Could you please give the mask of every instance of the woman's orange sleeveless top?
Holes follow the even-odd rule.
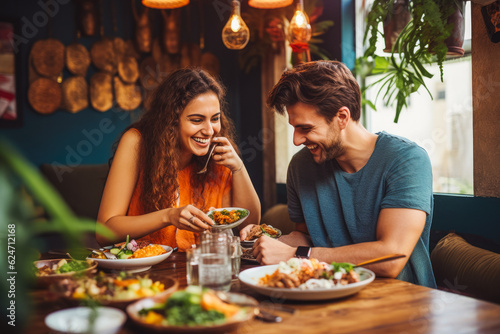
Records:
[[[199,241],[199,234],[184,230],[178,229],[172,225],[156,231],[139,239],[148,240],[153,243],[174,247],[178,247],[180,251],[184,251]],[[232,175],[229,169],[225,167],[217,165],[216,167],[217,181],[205,185],[203,196],[206,208],[213,207],[218,208],[222,207],[222,200],[225,195],[230,196],[232,181]],[[190,181],[193,174],[193,165],[191,164],[178,173],[179,192],[180,196],[177,207],[182,207],[189,204],[193,204],[193,192]],[[139,198],[142,184],[140,177],[131,199],[127,215],[134,216],[144,214]]]

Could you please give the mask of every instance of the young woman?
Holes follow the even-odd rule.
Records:
[[[170,74],[158,87],[151,98],[148,109],[140,120],[126,129],[119,142],[106,183],[98,215],[98,222],[105,225],[115,233],[115,239],[109,240],[97,235],[98,242],[102,245],[124,240],[128,234],[132,238],[144,238],[153,242],[185,250],[197,241],[198,233],[210,228],[213,222],[205,213],[212,207],[216,208],[233,206],[249,209],[251,213],[244,224],[258,224],[260,217],[260,202],[234,142],[234,128],[224,109],[224,88],[213,78],[202,69],[181,69]],[[199,174],[209,157],[208,153],[212,145],[216,145],[206,173]]]

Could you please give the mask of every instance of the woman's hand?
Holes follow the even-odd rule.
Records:
[[[243,163],[238,155],[229,141],[226,137],[213,137],[212,142],[219,144],[215,148],[213,158],[216,164],[222,165],[230,169],[233,173],[239,171],[243,167]]]
[[[192,205],[187,205],[182,207],[169,209],[169,214],[168,221],[179,229],[186,230],[194,232],[201,232],[210,228],[214,224],[212,220],[202,211]]]

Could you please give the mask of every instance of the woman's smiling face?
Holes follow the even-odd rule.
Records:
[[[180,116],[179,126],[180,132],[181,154],[189,161],[192,155],[202,156],[207,154],[211,143],[211,138],[217,135],[221,129],[221,124],[220,119],[221,115],[220,104],[217,95],[212,92],[208,92],[199,95],[189,102]]]

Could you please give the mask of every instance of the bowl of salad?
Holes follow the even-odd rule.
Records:
[[[226,208],[222,208],[211,210],[206,214],[215,222],[211,229],[219,230],[231,229],[241,224],[249,215],[250,211],[246,209],[235,207],[228,207]]]
[[[165,331],[176,333],[191,333],[195,332],[212,333],[220,333],[233,332],[240,326],[254,317],[258,304],[256,300],[246,295],[237,293],[224,293],[224,300],[220,299],[217,292],[198,286],[189,286],[184,290],[177,291],[171,294],[150,298],[146,298],[129,305],[126,310],[131,319],[140,326],[148,330]]]
[[[91,259],[86,260],[64,259],[50,259],[44,260],[34,261],[34,271],[35,273],[37,286],[42,287],[46,287],[51,284],[73,276],[74,275],[83,275],[94,272],[96,271],[97,263]]]

